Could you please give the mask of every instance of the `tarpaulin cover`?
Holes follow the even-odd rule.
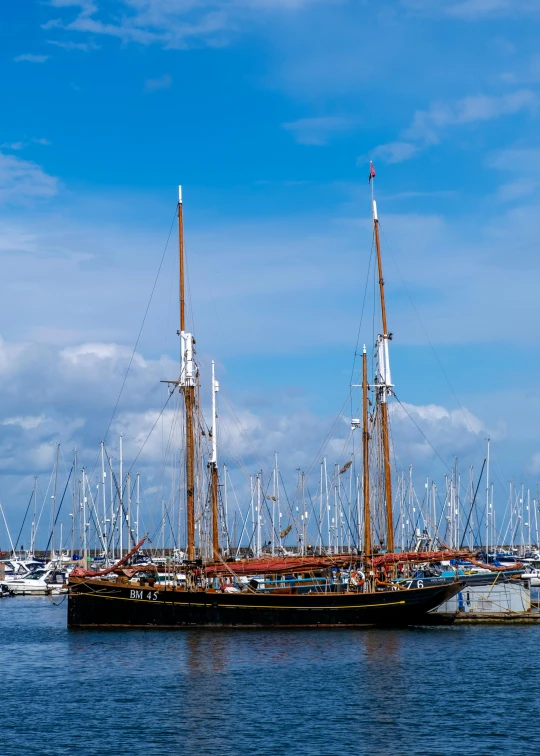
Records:
[[[309,558],[277,558],[257,559],[218,563],[207,565],[203,571],[209,576],[215,576],[231,574],[242,575],[270,573],[280,573],[324,569],[337,564],[349,563],[352,559],[349,555],[346,559],[323,558],[319,557]],[[358,557],[354,557],[354,561],[358,561]]]
[[[376,556],[371,559],[371,564],[376,567],[404,562],[429,562],[444,561],[456,558],[465,557],[470,557],[471,555],[469,551],[446,550],[448,551],[415,552],[391,553],[386,553]]]
[[[77,567],[73,569],[71,576],[76,577],[93,577],[106,575],[113,572],[124,565],[140,548],[148,536],[144,536],[136,546],[125,556],[112,566],[103,570],[95,571],[87,570],[82,567]]]

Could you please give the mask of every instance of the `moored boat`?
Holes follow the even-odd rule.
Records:
[[[298,559],[274,555],[266,560],[225,561],[219,542],[218,481],[215,395],[218,388],[212,363],[212,452],[208,461],[210,516],[210,552],[205,561],[201,543],[196,542],[195,505],[198,393],[199,368],[195,361],[194,338],[186,329],[184,289],[183,205],[180,191],[178,206],[179,238],[181,363],[178,380],[166,382],[182,394],[184,406],[184,469],[187,549],[181,584],[177,578],[160,585],[156,578],[156,569],[123,567],[143,543],[140,543],[115,566],[98,574],[76,567],[69,579],[68,622],[69,627],[325,627],[402,626],[420,623],[426,614],[459,592],[464,583],[446,579],[430,585],[418,581],[394,582],[400,566],[451,558],[455,553],[395,553],[388,402],[393,393],[390,371],[389,342],[392,337],[387,328],[377,206],[372,197],[374,239],[377,256],[382,332],[376,340],[377,368],[372,381],[368,384],[367,357],[365,346],[362,359],[362,420],[353,420],[351,425],[362,429],[363,488],[363,541],[354,554],[331,554],[329,549],[321,555]],[[378,519],[376,528],[372,521],[370,469],[370,444],[373,433],[377,435],[379,485],[374,510]],[[370,165],[370,180],[376,175]],[[373,546],[376,531],[378,544]]]
[[[2,583],[6,587],[8,591],[14,595],[44,595],[60,593],[65,591],[65,586],[67,579],[66,572],[53,568],[51,569],[39,569],[21,577],[14,578],[8,582]]]
[[[231,593],[214,589],[187,590],[171,587],[163,587],[145,582],[137,585],[89,578],[70,578],[70,589],[68,609],[68,627],[98,627],[102,626],[171,628],[206,627],[334,627],[401,626],[420,623],[425,615],[453,596],[462,588],[464,584],[453,582],[447,584],[406,590],[357,592],[313,592],[305,594],[241,591]]]

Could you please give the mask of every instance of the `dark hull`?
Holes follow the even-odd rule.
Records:
[[[151,589],[128,586],[96,580],[72,579],[69,586],[68,607],[68,627],[143,627],[168,628],[211,627],[322,627],[403,626],[420,623],[423,617],[463,588],[462,582],[415,589],[369,593],[318,593],[306,594],[226,593],[199,591],[181,591],[170,588]]]
[[[484,573],[459,576],[459,581],[468,586],[480,586],[505,583],[511,582],[515,584],[517,581],[516,573]],[[413,588],[440,585],[451,584],[455,582],[455,578],[450,577],[434,576],[436,577],[416,578],[400,581],[402,585]]]
[[[465,575],[458,578],[467,586],[480,586],[505,583],[511,582],[518,585],[519,583],[516,577],[516,573],[511,573],[507,574],[503,573],[493,573],[489,574],[480,573],[482,574]]]

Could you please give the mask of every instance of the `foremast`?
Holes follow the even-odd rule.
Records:
[[[388,332],[384,288],[384,283],[377,206],[374,197],[374,181],[375,173],[372,162],[370,165],[370,179],[372,190],[372,202],[373,228],[377,259],[382,327],[382,334],[378,335],[377,341],[378,369],[376,391],[377,389],[377,404],[380,414],[384,477],[384,498],[386,518],[386,550],[394,553],[394,533],[392,503],[392,490],[388,409],[388,397],[392,392],[393,386],[391,378],[388,343],[393,336]]]
[[[362,422],[363,462],[363,499],[364,507],[363,512],[364,530],[363,547],[364,559],[368,560],[372,553],[371,532],[370,488],[369,455],[369,442],[370,438],[369,427],[369,420],[368,393],[369,389],[367,373],[367,359],[366,348],[364,345],[362,357],[362,394],[363,416]]]
[[[213,359],[211,364],[212,394],[212,421],[211,432],[212,436],[211,457],[208,465],[210,469],[211,477],[211,495],[212,517],[212,553],[214,562],[219,560],[219,527],[218,500],[219,484],[217,454],[217,422],[216,395],[219,390],[219,384],[215,377],[215,367]]]
[[[185,412],[185,439],[186,449],[185,462],[186,484],[187,540],[187,556],[190,561],[195,560],[195,447],[194,426],[195,404],[195,384],[194,339],[192,334],[186,331],[185,304],[185,263],[183,225],[182,187],[179,185],[178,206],[179,266],[180,276],[180,375],[179,386],[184,398]]]

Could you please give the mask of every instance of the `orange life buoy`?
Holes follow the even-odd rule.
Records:
[[[358,587],[362,586],[365,582],[365,577],[363,572],[359,570],[354,570],[350,575],[350,582],[353,586]]]

